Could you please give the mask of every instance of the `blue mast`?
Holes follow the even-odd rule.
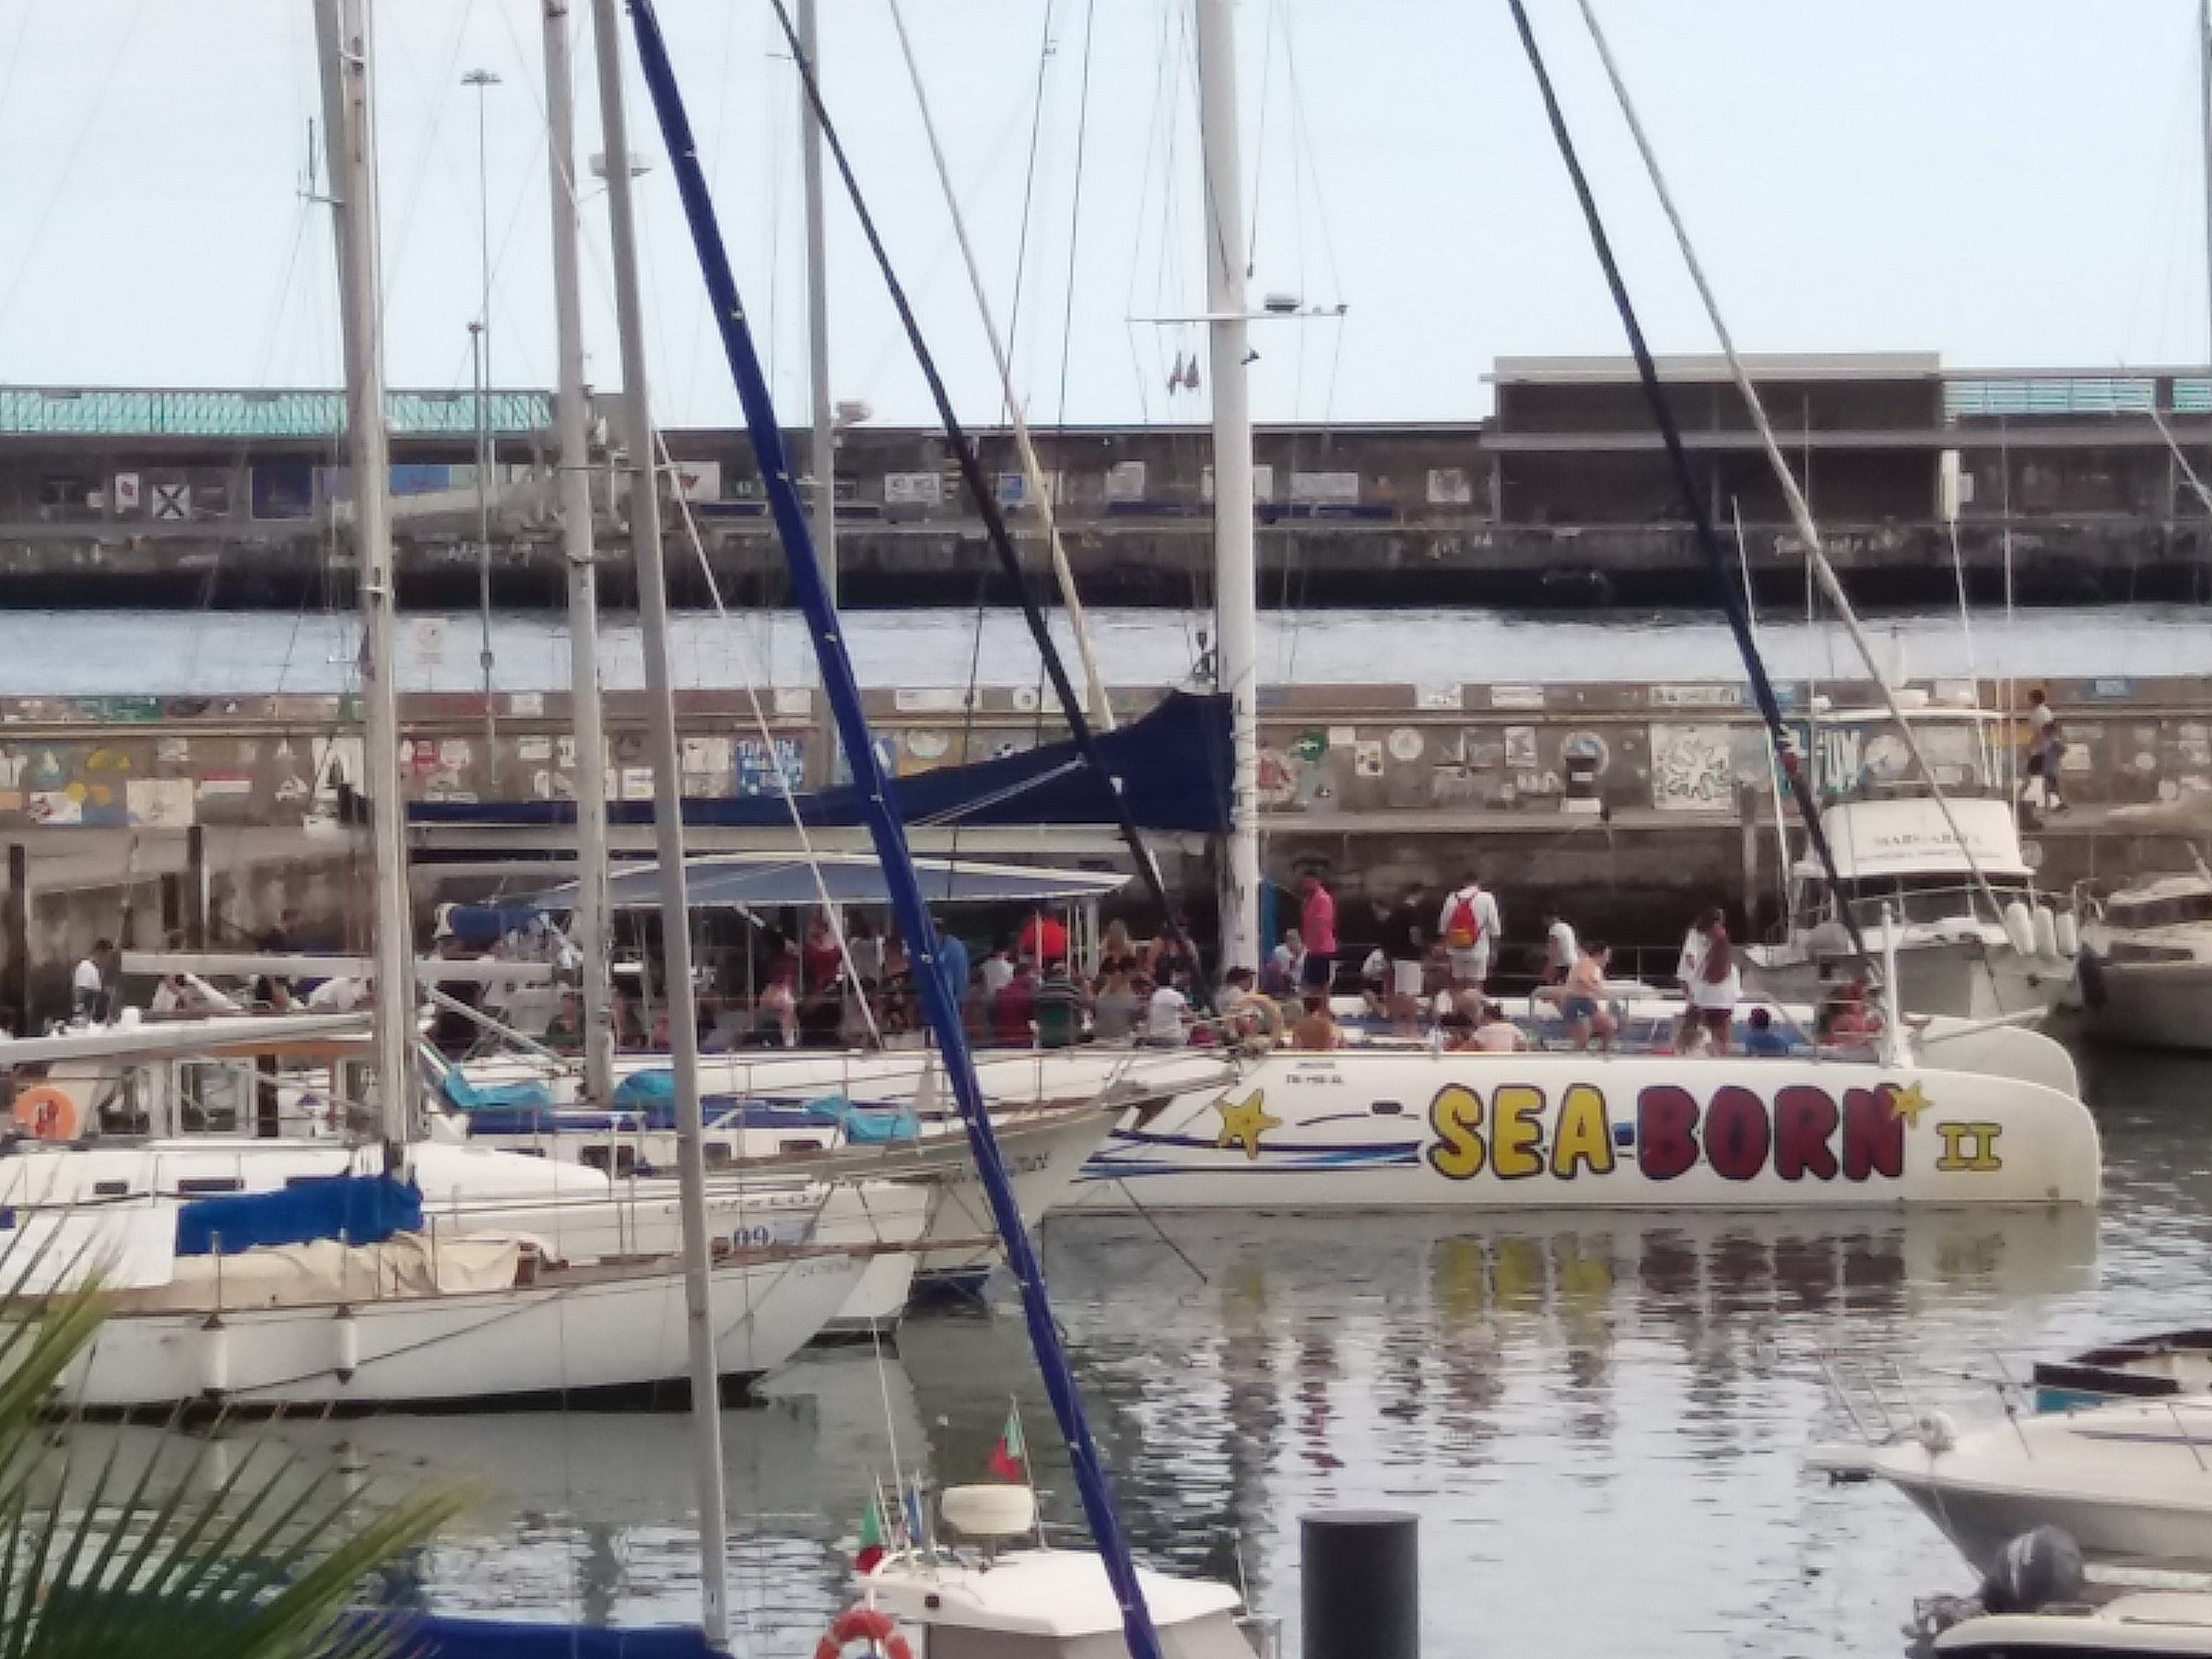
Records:
[[[883,871],[894,914],[920,962],[924,1005],[963,1117],[970,1143],[1020,1295],[1028,1329],[1059,1428],[1068,1446],[1086,1515],[1122,1614],[1132,1659],[1163,1659],[1112,1492],[1045,1288],[1041,1267],[1019,1212],[977,1077],[954,989],[942,976],[933,921],[915,873],[900,810],[873,743],[835,608],[816,563],[806,515],[790,474],[777,418],[730,265],[688,117],[652,0],[629,0],[643,76],[653,100],[797,600],[814,641],[823,682]]]

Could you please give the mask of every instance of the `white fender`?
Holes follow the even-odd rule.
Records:
[[[2058,952],[2062,957],[2070,959],[2077,957],[2080,950],[2080,935],[2078,920],[2071,910],[2057,912],[2054,925],[2055,937]]]
[[[197,1377],[202,1394],[209,1398],[220,1398],[228,1394],[230,1381],[230,1361],[228,1327],[218,1313],[209,1317],[199,1328],[196,1346]]]
[[[2050,908],[2038,906],[2033,914],[2036,949],[2038,955],[2046,959],[2057,959],[2061,956],[2054,913]]]
[[[333,1322],[334,1347],[333,1370],[342,1382],[350,1380],[358,1369],[359,1361],[359,1337],[358,1321],[350,1307],[341,1307]]]
[[[2006,905],[2003,913],[2003,924],[2007,938],[2015,951],[2023,957],[2034,955],[2036,944],[2034,921],[2025,902],[2016,900]]]

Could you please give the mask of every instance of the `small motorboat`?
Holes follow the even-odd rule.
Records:
[[[1124,1652],[1122,1613],[1099,1555],[1042,1545],[1033,1490],[1025,1485],[993,1484],[946,1488],[939,1497],[939,1516],[947,1530],[970,1542],[962,1547],[913,1543],[885,1556],[859,1577],[864,1598],[833,1624],[832,1634],[888,1642],[892,1630],[926,1633],[917,1650],[930,1654],[988,1653],[994,1659],[1082,1659]],[[1174,1577],[1139,1567],[1136,1576],[1166,1652],[1176,1659],[1275,1659],[1273,1626],[1244,1617],[1241,1595],[1224,1583]],[[1006,1547],[1016,1539],[1032,1541],[1021,1547]]]
[[[1890,1483],[1920,1507],[1975,1568],[1988,1571],[2009,1540],[2041,1526],[2055,1525],[2075,1538],[2088,1561],[2212,1571],[2212,1397],[2182,1394],[2167,1398],[2125,1400],[2078,1409],[2007,1416],[1969,1428],[1940,1411],[1923,1411],[1908,1427],[1876,1444],[1816,1446],[1807,1462],[1841,1478],[1879,1477]]]
[[[2082,931],[2084,968],[2081,978],[2084,1030],[2100,1040],[2156,1048],[2201,1052],[2212,1048],[2212,875],[2200,868],[2195,874],[2163,876],[2116,891],[2093,909]]]

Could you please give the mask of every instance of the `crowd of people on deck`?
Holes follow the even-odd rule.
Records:
[[[926,959],[863,909],[847,912],[840,924],[818,912],[792,936],[771,932],[755,943],[745,988],[702,990],[699,1018],[706,1049],[872,1046],[922,1029],[922,963],[934,962],[972,1041],[987,1049],[1058,1049],[1084,1043],[1159,1047],[1265,1042],[1303,1051],[1327,1051],[1358,1040],[1351,1030],[1422,1040],[1436,1051],[1517,1052],[1533,1043],[1607,1053],[1623,1038],[1624,1013],[1636,991],[1615,980],[1613,952],[1604,940],[1583,938],[1557,910],[1546,910],[1529,1011],[1516,1020],[1492,994],[1491,980],[1507,955],[1499,899],[1471,870],[1440,898],[1417,884],[1352,920],[1360,946],[1347,950],[1334,892],[1317,872],[1298,878],[1295,918],[1256,970],[1238,969],[1206,983],[1187,916],[1138,939],[1125,921],[1112,921],[1087,950],[1074,950],[1065,924],[1040,911],[1013,929],[973,943],[940,924]],[[1686,935],[1674,971],[1684,998],[1678,1020],[1654,1037],[1646,1018],[1639,1041],[1685,1054],[1778,1054],[1870,1043],[1879,1028],[1862,982],[1837,983],[1811,1031],[1795,1030],[1766,1006],[1746,1007],[1741,955],[1718,908],[1700,913]],[[666,1018],[641,1019],[636,997],[618,994],[618,1031],[624,1047],[665,1047]],[[545,1035],[549,1047],[571,1052],[583,1041],[580,1006],[570,993]]]

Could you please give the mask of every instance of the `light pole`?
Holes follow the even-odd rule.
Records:
[[[501,81],[497,73],[477,67],[465,74],[461,83],[477,93],[480,285],[478,314],[470,326],[476,379],[477,471],[480,641],[479,660],[484,703],[485,789],[492,796],[498,794],[497,724],[494,699],[494,655],[491,638],[492,612],[490,534],[490,476],[494,459],[489,399],[492,382],[490,339],[491,255],[489,235],[487,92]]]

